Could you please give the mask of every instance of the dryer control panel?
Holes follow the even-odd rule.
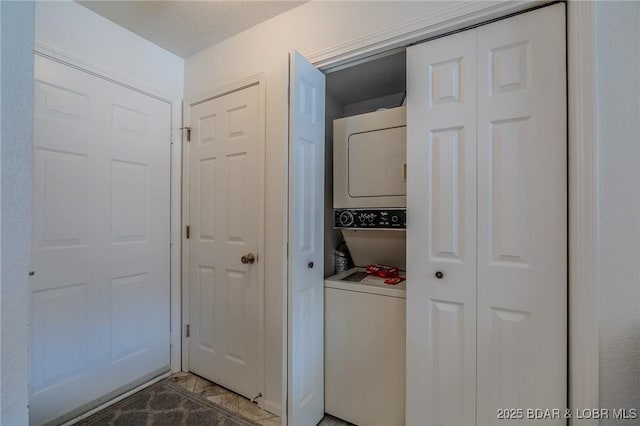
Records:
[[[334,229],[391,229],[404,230],[406,227],[406,208],[400,209],[334,209]]]

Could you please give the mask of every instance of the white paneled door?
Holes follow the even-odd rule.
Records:
[[[189,370],[251,399],[258,394],[259,305],[260,287],[258,263],[261,255],[258,250],[261,215],[260,198],[264,180],[262,174],[262,138],[260,110],[260,86],[255,85],[218,97],[190,105],[188,109],[191,137],[188,143],[189,197],[188,275],[189,297]]]
[[[169,104],[51,60],[35,56],[35,75],[32,264],[36,274],[31,278],[30,423],[39,425],[91,406],[169,369],[170,306],[169,302],[170,127],[171,117]]]
[[[288,347],[288,424],[298,426],[316,425],[324,416],[324,257],[324,179],[325,75],[295,51],[290,58],[290,98],[289,207],[289,226]]]
[[[513,425],[513,419],[496,420],[497,409],[508,407],[537,408],[562,408],[566,407],[567,354],[567,164],[565,24],[564,3],[477,28],[478,72],[478,324],[478,425]],[[545,424],[565,424],[564,419],[555,419]]]
[[[476,381],[476,148],[476,64],[475,31],[467,31],[408,49],[408,144],[407,148],[408,170],[407,186],[408,232],[407,260],[409,280],[407,290],[407,425],[472,425],[475,421]],[[443,274],[442,280],[435,277],[437,271]]]
[[[408,213],[407,366],[407,425],[511,425],[537,421],[528,417],[527,409],[566,407],[567,357],[567,211],[565,20],[563,4],[558,4],[412,47],[408,49]],[[546,419],[543,424],[565,424],[564,418]],[[511,408],[518,418],[501,415],[499,410]]]

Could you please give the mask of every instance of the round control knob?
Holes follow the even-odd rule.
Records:
[[[398,216],[394,215],[395,216],[392,216],[391,220],[393,223],[397,223],[399,220]]]
[[[341,212],[338,218],[338,219],[340,226],[346,226],[344,227],[350,226],[352,225],[354,221],[354,217],[352,213],[349,211],[344,211],[342,212]]]
[[[441,271],[437,271],[435,274],[435,277],[438,279],[442,279],[444,275]]]

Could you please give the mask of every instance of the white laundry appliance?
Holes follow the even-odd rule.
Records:
[[[394,285],[384,284],[384,279],[371,276],[362,268],[357,267],[325,279],[325,412],[360,426],[382,426],[405,425],[405,306],[406,281]]]
[[[334,187],[334,208],[404,208],[406,204],[406,107],[402,106],[334,120],[334,161],[333,165]]]
[[[363,267],[369,264],[382,263],[405,269],[406,259],[406,108],[401,107],[334,120],[334,229],[340,229],[354,262],[358,267],[325,279],[325,412],[360,426],[382,426],[405,425],[405,303],[406,281],[394,285],[384,284],[384,279],[368,275]]]
[[[334,120],[334,133],[333,170],[334,186],[333,203],[335,215],[335,228],[340,229],[356,266],[362,266],[373,263],[383,263],[406,269],[406,263],[406,107],[405,106]]]

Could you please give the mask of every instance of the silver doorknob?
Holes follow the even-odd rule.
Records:
[[[255,256],[252,252],[241,257],[241,263],[244,264],[253,264],[255,261]]]

